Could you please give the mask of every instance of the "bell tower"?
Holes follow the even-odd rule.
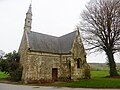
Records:
[[[32,19],[32,7],[30,3],[30,5],[28,11],[27,11],[25,20],[24,31],[28,31],[27,32],[31,31]]]

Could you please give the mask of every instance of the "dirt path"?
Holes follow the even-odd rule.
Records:
[[[83,88],[73,88],[59,87],[52,87],[38,86],[32,86],[20,85],[16,85],[6,84],[0,83],[0,90],[104,90],[102,89],[94,89],[90,88],[92,89],[85,88],[87,89]],[[120,89],[103,89],[106,90],[120,90]]]

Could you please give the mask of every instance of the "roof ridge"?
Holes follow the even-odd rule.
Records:
[[[33,31],[29,31],[33,33],[40,34],[50,36],[58,38],[59,37],[47,34],[37,32]]]
[[[77,31],[78,30],[75,30],[71,32],[63,35],[58,38],[65,36],[73,33]]]
[[[33,31],[29,31],[31,32],[44,35],[50,36],[58,38],[71,34],[77,31],[78,30],[75,30],[71,32],[63,35],[61,36],[57,36],[46,34]]]

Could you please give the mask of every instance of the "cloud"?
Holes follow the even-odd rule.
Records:
[[[0,0],[0,4],[2,2],[8,1],[6,0]]]
[[[5,0],[0,0],[0,2],[3,1],[7,1]]]

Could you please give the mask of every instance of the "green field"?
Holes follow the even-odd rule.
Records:
[[[92,71],[91,74],[92,75],[91,79],[81,79],[80,81],[72,82],[66,82],[58,84],[58,86],[71,87],[80,87],[83,88],[81,87],[86,88],[120,88],[120,77],[119,79],[113,78],[104,78],[109,75],[109,72],[107,71]]]
[[[91,72],[91,76],[92,80],[94,78],[102,78],[108,76],[109,76],[109,71],[93,71]]]

